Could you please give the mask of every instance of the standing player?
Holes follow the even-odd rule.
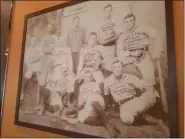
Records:
[[[116,53],[116,48],[115,44],[117,39],[119,35],[116,29],[116,24],[112,19],[112,12],[113,8],[111,4],[107,4],[104,8],[104,12],[105,16],[104,23],[99,29],[98,38],[98,43],[103,46],[102,51],[103,52],[102,54],[105,61],[104,68],[104,76],[107,77],[110,75],[110,66],[109,61],[113,58],[115,57]]]
[[[40,82],[40,73],[41,59],[43,55],[43,53],[39,43],[40,43],[40,39],[39,37],[40,33],[42,33],[44,29],[45,29],[47,24],[47,21],[44,17],[41,21],[41,18],[36,24],[37,26],[33,32],[33,36],[32,36],[30,45],[25,49],[24,66],[25,67],[24,76],[22,82],[22,87],[20,100],[24,102],[25,98],[26,89],[33,74],[35,74],[38,80],[40,93],[42,90],[42,86]]]
[[[61,64],[63,65],[67,65],[67,69],[68,73],[72,76],[67,77],[72,79],[69,80],[75,80],[71,78],[73,78],[73,67],[71,51],[66,45],[64,37],[60,36],[62,37],[59,37],[57,42],[57,46],[53,51],[53,55],[52,60],[55,64],[56,62]],[[72,82],[71,91],[67,93],[67,106],[71,106],[72,93],[74,92],[74,83],[73,84]]]
[[[60,61],[61,64],[67,64],[67,66],[70,72],[73,72],[73,65],[72,56],[70,48],[66,46],[66,42],[64,37],[61,36],[57,38],[56,43],[56,47],[53,49],[52,54],[52,61]]]
[[[148,27],[136,26],[136,18],[134,14],[128,14],[124,19],[124,24],[126,27],[126,31],[119,37],[117,45],[117,56],[123,59],[124,59],[124,57],[129,55],[129,51],[126,51],[125,49],[126,47],[130,47],[130,45],[134,45],[137,46],[139,42],[140,43],[148,43],[149,47],[148,47],[147,51],[151,53],[152,58],[155,63],[159,60],[164,50],[164,49],[157,33],[156,30],[150,27]],[[148,36],[148,38],[143,38],[144,36]]]
[[[44,95],[41,94],[44,93],[46,84],[45,80],[46,81],[47,72],[48,68],[52,55],[53,48],[57,45],[56,40],[57,42],[57,39],[55,27],[53,24],[48,23],[47,25],[47,29],[45,29],[43,34],[45,35],[41,38],[41,39],[38,45],[38,48],[39,46],[43,53],[43,54],[40,60],[41,60],[41,67],[39,71],[39,78],[40,92],[38,96],[39,98],[38,97],[39,103],[37,108],[36,106],[36,109],[40,109],[41,102],[40,102],[42,98],[40,97]]]
[[[67,45],[71,50],[72,54],[73,66],[73,71],[76,75],[77,72],[77,70],[79,59],[79,53],[81,48],[86,42],[86,36],[85,31],[84,29],[80,27],[80,18],[77,16],[76,15],[73,19],[73,23],[74,27],[73,28],[69,33],[67,37]]]
[[[42,51],[37,47],[35,46],[37,46],[35,43],[33,44],[26,49],[24,60],[24,64],[26,68],[25,67],[24,75],[22,83],[22,88],[20,100],[24,102],[25,98],[26,89],[29,83],[29,81],[34,73],[38,76],[36,77],[39,78],[39,73],[38,75],[40,68],[40,63],[41,65],[40,60],[42,55]]]
[[[155,70],[152,57],[151,58],[151,54],[149,51],[150,47],[150,39],[148,35],[144,32],[140,32],[135,26],[135,16],[131,14],[131,15],[125,17],[125,22],[129,22],[126,24],[128,24],[127,33],[121,35],[118,41],[117,48],[117,53],[118,57],[122,60],[126,60],[129,62],[134,64],[138,69],[141,73],[142,76],[144,80],[152,86],[156,85],[155,76]]]

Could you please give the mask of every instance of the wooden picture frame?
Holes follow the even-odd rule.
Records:
[[[15,120],[15,124],[17,125],[49,132],[60,134],[71,137],[106,137],[110,137],[109,134],[105,135],[103,133],[99,133],[95,134],[97,131],[93,131],[96,127],[89,130],[93,133],[89,134],[85,131],[79,132],[66,129],[61,129],[54,127],[36,124],[31,119],[29,120],[29,116],[26,117],[27,121],[31,121],[33,122],[25,122],[23,117],[21,120],[20,114],[21,116],[29,115],[29,112],[21,115],[20,113],[21,105],[23,105],[21,102],[21,94],[23,78],[26,70],[24,69],[25,55],[27,39],[28,26],[29,20],[35,18],[40,24],[39,20],[44,20],[41,15],[46,15],[44,16],[48,18],[46,22],[52,22],[52,20],[61,21],[57,16],[49,21],[48,17],[48,13],[52,13],[54,10],[57,14],[56,10],[68,8],[75,9],[77,10],[77,14],[86,14],[88,13],[87,8],[83,8],[90,6],[87,4],[94,1],[70,1],[62,4],[31,13],[25,16],[24,27],[24,31],[22,45],[22,51],[20,64],[19,81],[18,89],[17,102]],[[163,31],[165,37],[163,37],[164,41],[166,38],[166,44],[167,50],[166,50],[168,62],[167,61],[168,71],[167,80],[168,100],[161,103],[163,106],[167,106],[166,109],[168,113],[166,116],[166,119],[169,119],[169,124],[170,133],[169,136],[163,136],[157,135],[154,137],[178,137],[177,115],[177,111],[176,88],[176,74],[175,65],[174,42],[173,20],[172,9],[172,1],[161,1],[165,7],[164,11],[166,17],[161,23],[165,21],[166,33],[164,28],[160,26]],[[58,35],[55,36],[61,35],[64,30],[65,34],[68,30],[67,22],[62,21],[65,22],[61,25],[62,22],[56,22],[55,25],[58,26],[62,25],[65,27],[56,28],[61,32],[54,32]],[[112,5],[118,1],[101,1],[100,0],[101,6],[98,7],[98,0],[96,3],[95,0],[92,6],[97,6],[97,9],[101,7],[102,11],[106,9],[102,9],[105,5],[110,3]],[[72,11],[70,15],[66,9],[66,12],[68,14],[59,17],[67,18],[71,16],[75,18],[81,16],[75,15],[74,16]],[[134,135],[130,136],[131,132],[129,135],[116,136],[119,137],[147,137],[145,135],[135,136]],[[87,23],[84,21],[84,26],[88,29]],[[88,32],[90,34],[90,32],[98,32],[93,30],[94,28]],[[96,10],[92,12],[91,9],[90,17]],[[135,16],[136,20],[141,17]],[[32,29],[36,28],[38,26],[34,26]],[[44,118],[40,115],[40,119]],[[167,96],[162,96],[163,99]],[[169,132],[169,131],[164,130],[164,132]],[[78,8],[71,8],[75,6]],[[91,18],[98,18],[95,16]],[[127,7],[130,8],[128,3]],[[51,14],[50,17],[54,17]],[[85,18],[85,15],[81,17]],[[38,17],[38,21],[36,18],[34,17]],[[125,19],[123,17],[122,21]],[[72,51],[72,53],[77,51]],[[122,1],[119,1],[121,4]],[[80,12],[78,13],[78,9]],[[57,123],[55,120],[55,124]],[[105,128],[104,130],[101,132],[104,132]],[[150,137],[152,135],[148,135]],[[163,88],[164,91],[164,85]],[[104,135],[102,136],[100,134]],[[160,70],[159,73],[160,75]]]

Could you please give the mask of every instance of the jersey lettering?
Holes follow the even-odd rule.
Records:
[[[115,95],[120,96],[125,93],[128,93],[135,94],[135,88],[129,84],[124,83],[120,84],[119,84],[115,82],[111,85],[110,84],[110,89],[112,94]]]

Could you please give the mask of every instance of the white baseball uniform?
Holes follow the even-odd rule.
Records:
[[[58,66],[53,68],[56,68],[56,70],[54,69],[49,75],[48,73],[47,79],[48,80],[46,80],[49,85],[51,81],[52,82],[55,82],[60,80],[63,81],[63,89],[62,87],[58,88],[57,92],[58,91],[61,91],[67,93],[75,92],[74,91],[74,83],[75,79],[74,78],[74,74],[68,71],[66,72],[68,73],[63,73],[61,68],[63,67],[60,66]],[[65,80],[65,84],[64,82]],[[64,75],[65,74],[67,75]]]
[[[81,72],[83,68],[90,66],[91,66],[93,70],[92,71],[93,77],[98,84],[102,82],[103,82],[104,78],[103,74],[102,73],[99,69],[100,64],[101,62],[101,60],[100,55],[101,57],[100,47],[101,46],[97,45],[92,48],[84,48],[86,47],[81,48],[80,55],[78,70],[78,74],[79,73]]]
[[[104,24],[100,26],[98,35],[98,39],[101,40],[110,40],[111,38],[112,37],[117,35],[118,31],[115,21],[111,20],[113,19],[109,19],[107,20],[103,23]],[[107,44],[101,48],[102,50],[102,54],[105,61],[105,65],[104,66],[106,70],[110,70],[111,66],[109,62],[111,59],[115,57],[116,52],[116,48],[115,41],[112,42],[108,44]]]
[[[36,75],[40,75],[37,73],[39,72],[41,63],[40,64],[42,54],[41,50],[37,47],[28,47],[25,53],[24,62],[25,63],[27,68],[26,68],[27,70],[25,72],[24,77],[28,79],[30,79],[31,78],[33,73],[35,72],[38,74]]]
[[[99,49],[100,47],[100,45],[97,45],[91,48],[82,47],[80,51],[80,56],[79,61],[78,72],[82,71],[83,67],[89,66],[89,65],[93,67],[94,68],[98,68],[100,64],[101,60],[100,62],[101,59],[100,58],[101,53]],[[100,54],[97,53],[99,52]]]
[[[80,86],[80,91],[78,99],[78,105],[80,106],[84,104],[84,108],[83,109],[79,111],[78,115],[78,119],[81,123],[85,123],[83,122],[90,116],[97,116],[97,114],[92,106],[92,102],[98,102],[104,109],[105,107],[105,103],[103,98],[100,94],[101,92],[98,84],[94,82],[89,83],[85,84],[84,84]]]
[[[161,40],[160,41],[160,37],[156,30],[148,26],[138,26],[140,27],[136,27],[130,32],[125,32],[119,37],[117,45],[117,54],[119,57],[123,57],[128,54],[124,52],[125,47],[130,46],[135,46],[148,43],[150,45],[149,48],[149,52],[150,52],[153,59],[159,58],[162,51],[163,53],[164,51],[164,47]],[[148,35],[148,40],[144,39],[142,39],[142,34],[145,33]]]
[[[150,83],[151,87],[152,86],[156,84],[155,79],[155,70],[152,58],[150,52],[146,51],[144,51],[144,56],[140,57],[139,63],[138,61],[136,64],[135,59],[135,58],[130,56],[128,53],[127,49],[132,48],[142,48],[143,46],[147,46],[152,47],[154,46],[150,46],[150,39],[144,35],[142,34],[146,33],[139,28],[137,26],[134,30],[128,33],[122,34],[118,40],[117,47],[117,54],[120,59],[129,61],[137,66],[137,67],[141,73],[143,78],[146,82]]]
[[[111,94],[114,100],[120,104],[120,117],[123,123],[126,124],[132,124],[134,120],[134,117],[141,113],[145,111],[149,108],[153,106],[155,104],[156,100],[155,90],[149,84],[143,80],[141,80],[135,76],[126,74],[125,73],[120,81],[115,80],[114,76],[112,75],[106,79],[105,80],[104,85],[105,89],[104,90],[105,95],[107,95]],[[143,89],[143,88],[147,90],[146,91],[138,97],[135,97],[136,93],[136,88]],[[130,98],[131,99],[122,104],[120,103],[124,100],[125,100]]]
[[[41,58],[41,62],[40,77],[40,85],[45,85],[46,83],[46,78],[48,70],[49,64],[51,62],[52,58],[52,53],[53,49],[57,46],[57,42],[56,44],[57,37],[54,35],[46,35],[48,36],[44,36],[41,41],[40,44],[40,46],[42,50],[43,54]]]
[[[56,62],[60,64],[65,64],[67,65],[70,72],[74,71],[73,70],[73,64],[71,52],[70,48],[66,47],[67,46],[61,47],[62,46],[57,46],[55,49],[54,47],[52,59],[54,62],[55,64]]]

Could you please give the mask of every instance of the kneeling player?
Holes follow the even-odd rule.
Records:
[[[139,115],[145,112],[150,108],[156,103],[156,94],[155,90],[151,87],[149,83],[145,82],[145,80],[137,78],[136,76],[131,75],[124,73],[123,74],[123,69],[124,65],[123,64],[120,60],[117,59],[112,63],[113,73],[110,77],[106,79],[104,84],[105,88],[105,96],[111,95],[113,97],[114,101],[118,103],[119,104],[120,112],[120,118],[123,123],[129,125],[131,125]]]

